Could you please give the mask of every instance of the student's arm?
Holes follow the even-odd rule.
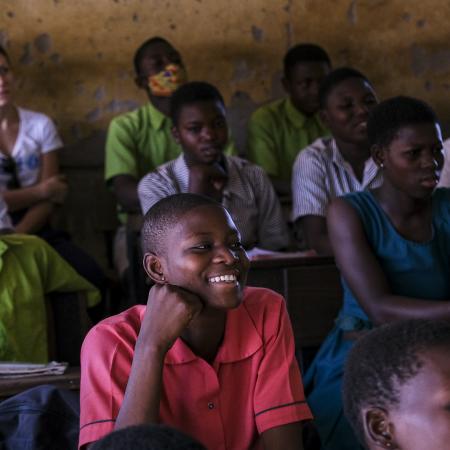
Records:
[[[155,284],[150,290],[146,311],[135,348],[131,370],[126,389],[124,399],[115,424],[115,429],[123,428],[128,426],[149,423],[157,423],[159,419],[160,398],[164,358],[167,352],[182,332],[197,315],[201,311],[202,305],[197,297],[180,288],[166,284],[162,285]]]
[[[327,226],[325,217],[312,215],[308,215],[300,218],[295,222],[294,226],[300,228],[301,231],[306,242],[307,248],[315,250],[318,255],[323,256],[333,256],[333,251],[329,240]]]
[[[56,203],[59,199],[63,198],[67,190],[66,176],[58,174],[40,182],[32,186],[2,192],[3,197],[8,206],[8,210],[12,212],[30,207],[39,202],[55,199]]]
[[[332,202],[328,211],[327,219],[330,238],[337,264],[344,278],[363,309],[376,325],[396,320],[418,318],[434,319],[438,318],[450,319],[450,301],[435,301],[395,295],[391,292],[386,278],[381,267],[369,245],[361,222],[357,213],[352,206],[342,199],[337,198]]]
[[[302,426],[300,422],[296,422],[272,428],[262,433],[262,437],[264,448],[264,450],[276,450],[280,449],[287,450],[303,450],[302,437]]]
[[[124,212],[131,213],[139,213],[141,212],[137,188],[138,190],[138,181],[131,175],[124,174],[115,176],[112,180],[112,186],[118,202]]]
[[[209,165],[205,164],[189,166],[189,177],[188,192],[208,196],[220,202],[222,198],[222,193],[227,181],[227,175],[219,164]]]
[[[60,191],[50,198],[32,205],[25,214],[21,221],[16,225],[15,230],[19,233],[34,233],[40,230],[48,221],[54,206],[52,202],[62,202],[67,190],[67,185],[63,179],[60,179],[61,182]],[[59,170],[59,162],[57,150],[42,154],[40,175],[39,176],[39,183],[45,182],[58,176]]]

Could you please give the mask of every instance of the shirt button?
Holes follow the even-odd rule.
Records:
[[[215,406],[213,402],[209,402],[208,405],[208,407],[210,410],[215,408]]]

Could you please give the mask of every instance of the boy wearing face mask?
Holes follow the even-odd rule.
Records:
[[[147,93],[149,102],[136,110],[119,116],[112,120],[109,127],[106,144],[105,171],[105,180],[115,193],[119,207],[119,220],[125,224],[128,214],[140,214],[140,206],[137,191],[138,182],[146,174],[162,164],[176,158],[182,150],[171,134],[172,122],[168,116],[171,93],[187,81],[185,68],[179,52],[166,40],[160,37],[152,37],[143,43],[137,50],[134,57],[135,81],[136,85]],[[114,248],[115,265],[121,278],[128,266],[125,238],[125,227],[121,226],[117,232]]]

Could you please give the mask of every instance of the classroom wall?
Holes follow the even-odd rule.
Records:
[[[450,46],[448,20],[450,13],[450,2],[443,0],[301,0],[94,0],[2,0],[0,23],[0,41],[10,50],[20,81],[19,104],[46,112],[56,119],[65,140],[70,143],[106,126],[113,116],[137,106],[145,101],[145,95],[134,86],[131,62],[134,50],[148,36],[159,35],[166,37],[178,47],[184,57],[191,79],[207,79],[220,87],[233,113],[242,109],[244,117],[256,105],[281,94],[280,79],[281,57],[289,46],[300,41],[316,42],[327,48],[336,65],[347,64],[363,70],[373,81],[382,97],[402,92],[420,97],[433,103],[446,124],[449,110],[447,99],[450,87]]]
[[[0,41],[10,51],[18,81],[18,104],[47,113],[54,118],[68,147],[63,154],[64,171],[68,173],[71,190],[60,224],[74,234],[76,241],[105,262],[107,258],[104,241],[111,241],[111,230],[115,228],[114,200],[104,187],[102,176],[104,132],[111,118],[146,102],[145,94],[137,89],[133,80],[132,59],[135,48],[149,36],[160,35],[171,41],[182,53],[191,79],[205,79],[217,85],[223,93],[229,108],[229,118],[235,139],[242,150],[245,142],[245,125],[248,115],[256,106],[282,94],[280,82],[282,56],[289,47],[298,42],[316,42],[328,50],[335,65],[351,65],[365,72],[373,82],[381,98],[401,93],[418,96],[435,106],[447,132],[450,123],[448,95],[450,91],[450,45],[449,32],[450,2],[441,0],[258,0],[1,0]]]

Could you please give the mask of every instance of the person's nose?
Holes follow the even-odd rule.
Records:
[[[239,257],[238,252],[227,246],[224,245],[217,248],[216,253],[214,256],[214,262],[219,263],[223,263],[226,265],[234,265],[239,259]]]

